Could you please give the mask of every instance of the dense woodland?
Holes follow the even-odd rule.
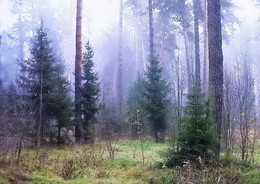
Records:
[[[237,1],[223,0],[115,0],[110,4],[117,3],[116,21],[96,36],[95,31],[96,21],[91,14],[92,4],[88,0],[66,1],[56,4],[50,1],[31,0],[0,0],[0,3],[8,3],[13,19],[10,28],[0,28],[0,168],[28,168],[24,173],[33,173],[45,170],[51,170],[63,179],[68,180],[80,177],[78,170],[108,166],[103,157],[107,157],[116,165],[117,151],[132,149],[134,163],[146,164],[150,173],[156,170],[164,176],[135,176],[142,183],[237,183],[242,176],[242,172],[250,172],[259,167],[260,120],[259,111],[260,79],[258,75],[259,69],[259,58],[260,35],[259,15],[253,27],[247,27],[237,16]],[[45,151],[51,148],[64,150],[75,149],[73,160],[69,156],[60,161],[62,152],[56,162],[64,165],[47,168],[51,161],[51,154]],[[12,183],[53,183],[57,182],[28,179],[21,179],[11,172],[0,172],[0,178],[5,175],[14,176],[6,180]],[[152,145],[149,149],[159,149],[159,160],[154,154],[154,161],[149,161],[146,148],[148,143]],[[29,161],[33,154],[29,150],[37,152],[35,158],[38,162],[33,164]],[[135,183],[122,180],[116,179],[109,183]],[[250,3],[259,8],[259,1],[250,0]],[[259,181],[260,173],[256,172],[252,177]],[[95,183],[95,180],[86,180],[81,183]],[[225,172],[231,172],[231,178],[225,177]],[[136,158],[140,150],[140,161]],[[194,168],[199,173],[191,173]],[[206,178],[199,179],[201,174]],[[111,176],[109,172],[104,178]],[[127,151],[127,157],[131,157]]]

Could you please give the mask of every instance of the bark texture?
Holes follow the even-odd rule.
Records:
[[[77,8],[76,27],[76,48],[75,67],[75,136],[76,142],[81,142],[83,139],[83,130],[81,116],[81,106],[80,102],[81,96],[80,91],[82,80],[81,81],[82,65],[82,0],[77,0]]]
[[[199,27],[199,0],[193,0],[193,4],[194,18],[194,27],[195,43],[195,75],[196,83],[199,84],[200,82],[200,74],[201,76],[200,67],[200,44]]]
[[[149,26],[150,42],[150,61],[152,61],[154,57],[154,34],[153,19],[153,4],[152,0],[148,0],[149,5],[148,9],[149,7]]]
[[[190,91],[192,84],[192,61],[190,57],[190,44],[189,31],[190,25],[186,15],[186,0],[182,0],[181,2],[180,0],[180,8],[182,11],[180,12],[181,20],[182,29],[182,33],[184,40],[185,51],[186,63],[186,70],[188,81],[188,90]]]
[[[204,0],[203,4],[203,8],[205,12],[205,14],[203,29],[204,45],[204,50],[203,67],[203,82],[204,92],[208,93],[208,75],[209,75],[208,71],[209,67],[208,54],[208,29],[207,24],[208,24],[207,7],[207,0]]]
[[[223,57],[222,44],[221,21],[221,7],[220,0],[208,0],[208,34],[209,48],[208,46],[209,52],[209,84],[211,107],[211,113],[213,121],[215,122],[218,139],[218,143],[216,145],[216,157],[219,158],[220,152],[221,129],[222,123],[222,119],[223,97]]]

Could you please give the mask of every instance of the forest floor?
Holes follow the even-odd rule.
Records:
[[[101,142],[93,145],[89,145],[58,147],[46,147],[39,150],[22,150],[20,159],[17,165],[17,153],[2,154],[0,158],[0,184],[68,184],[171,184],[169,183],[184,184],[190,182],[193,184],[218,184],[222,183],[231,184],[260,184],[260,147],[256,150],[255,155],[256,160],[254,165],[245,164],[234,160],[226,160],[211,167],[200,169],[189,170],[182,168],[169,169],[159,164],[162,160],[161,155],[163,151],[167,149],[167,144],[150,142],[151,141],[139,141],[123,140],[112,142]]]

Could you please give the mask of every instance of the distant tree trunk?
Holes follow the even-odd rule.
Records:
[[[220,154],[221,129],[222,123],[223,93],[223,57],[222,44],[221,21],[221,7],[220,0],[208,0],[208,25],[209,57],[209,87],[211,103],[211,112],[212,118],[216,125],[217,137],[218,141],[215,148],[216,150],[216,157],[219,158]]]
[[[165,42],[164,44],[165,40],[165,37],[164,32],[162,38],[161,42],[160,51],[160,55],[159,60],[161,65],[163,66],[164,65],[163,61],[164,63],[164,48]]]
[[[2,37],[0,34],[0,74],[2,71],[1,72],[2,69],[2,65],[1,67],[2,63],[2,49],[1,51],[2,47]],[[2,80],[0,77],[0,93],[2,89]],[[1,97],[1,93],[0,95]]]
[[[149,28],[150,44],[150,69],[152,66],[153,68],[155,64],[156,65],[155,61],[155,57],[154,52],[155,52],[154,47],[154,35],[153,18],[153,2],[152,0],[148,0],[149,8],[148,6],[149,14]],[[153,119],[151,123],[153,124],[153,131],[154,137],[156,142],[159,142],[159,137],[158,133],[159,133],[157,125],[154,119]],[[149,81],[152,82],[154,81]]]
[[[117,68],[115,64],[113,70],[114,70],[113,75],[113,94],[112,94],[114,99],[115,97],[116,99],[117,90],[116,86],[117,82],[117,74],[116,76],[117,72]]]
[[[142,59],[143,69],[146,73],[147,70],[146,61],[145,49],[143,36],[143,34],[141,38],[142,52]]]
[[[203,75],[203,85],[206,93],[208,90],[208,64],[209,66],[208,62],[209,64],[208,57],[208,30],[207,25],[208,21],[207,12],[207,0],[204,0],[204,5],[203,3],[204,8],[203,8],[205,12],[204,22],[203,29],[204,45],[204,58]]]
[[[122,48],[122,40],[123,22],[123,0],[120,0],[120,4],[119,23],[119,43],[118,60],[118,91],[119,109],[122,110],[123,96],[124,91],[123,90],[123,65]]]
[[[43,104],[43,77],[41,73],[40,80],[40,97],[39,101],[40,99],[39,110],[39,119],[37,125],[37,147],[38,149],[41,145],[41,143],[43,136],[43,124],[42,120]]]
[[[35,28],[36,27],[35,24],[35,17],[33,14],[32,19],[32,27]],[[31,10],[35,9],[34,8],[34,4],[32,1],[31,6]],[[35,37],[35,29],[33,29],[32,32],[32,36]]]
[[[200,45],[199,28],[199,0],[193,0],[193,4],[194,18],[194,27],[195,43],[195,73],[196,83],[199,84],[200,82],[200,74]]]
[[[76,27],[76,48],[75,67],[75,136],[76,142],[80,142],[83,141],[83,130],[81,116],[81,105],[80,103],[81,95],[80,91],[81,85],[82,61],[82,0],[77,0],[77,8]]]
[[[231,79],[227,72],[228,71],[225,71],[224,82],[224,99],[223,106],[224,104],[223,110],[224,108],[223,117],[223,121],[222,130],[223,138],[225,145],[225,149],[228,153],[231,149],[231,144],[230,144],[232,139],[231,134],[231,112],[232,108],[231,103],[232,99],[231,98]]]
[[[136,81],[137,75],[139,73],[140,69],[139,52],[140,54],[139,49],[139,42],[138,38],[137,29],[136,30],[134,33],[134,59],[135,65],[134,72],[135,72],[134,76],[135,74],[134,78]]]
[[[176,60],[176,68],[177,84],[177,118],[180,119],[181,117],[181,86],[180,81],[181,83],[180,78],[181,78],[180,73],[181,73],[180,68],[180,60],[178,55],[178,58]],[[177,131],[180,131],[180,123],[181,122],[177,121]],[[179,150],[179,143],[177,140],[177,146],[176,144],[177,148],[176,148],[178,152]]]
[[[149,7],[148,5],[149,17],[149,31],[150,41],[149,39],[150,47],[150,53],[149,51],[150,57],[150,67],[151,67],[154,57],[154,36],[153,19],[153,4],[152,0],[148,0],[148,3]],[[158,136],[158,131],[156,127],[155,126],[155,122],[150,122],[154,124],[153,127],[153,131],[155,140],[157,143],[159,139]]]
[[[153,18],[153,2],[152,0],[148,0],[149,5],[148,10],[149,8],[149,27],[150,43],[150,67],[153,63],[154,57],[154,35]],[[153,126],[154,132],[154,137],[156,142],[160,141],[159,140],[158,133],[158,131],[156,127],[155,122],[151,122],[155,125]]]
[[[24,59],[24,36],[25,36],[23,31],[21,30],[21,26],[20,26],[19,27],[19,43],[20,55],[19,59],[21,63]],[[22,23],[21,16],[20,12],[18,15],[19,25]]]
[[[149,6],[149,26],[150,42],[150,60],[151,62],[154,58],[154,34],[153,19],[153,4],[152,0],[148,0]]]
[[[58,133],[57,138],[57,142],[59,145],[62,144],[61,133],[61,128],[63,127],[59,126],[58,127]]]
[[[182,29],[182,33],[184,40],[185,53],[186,61],[186,70],[188,81],[188,90],[190,91],[192,84],[192,66],[192,62],[190,57],[190,53],[189,44],[190,40],[189,38],[188,31],[190,26],[188,21],[186,17],[187,17],[186,12],[186,0],[181,0],[180,3],[181,3],[179,8],[183,11],[180,12],[181,20]]]
[[[183,28],[184,43],[185,49],[186,62],[186,66],[188,81],[188,87],[189,91],[191,89],[192,81],[192,77],[191,62],[189,55],[189,41],[187,28]]]

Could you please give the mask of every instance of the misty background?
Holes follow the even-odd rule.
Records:
[[[3,81],[5,86],[12,81],[14,82],[19,73],[17,62],[20,58],[17,43],[19,38],[18,35],[19,27],[23,28],[23,34],[25,34],[24,55],[24,59],[29,57],[29,49],[32,32],[37,26],[30,24],[31,18],[36,19],[43,18],[45,25],[49,30],[50,39],[56,44],[56,48],[66,63],[67,71],[67,77],[73,82],[74,61],[75,53],[75,18],[76,10],[75,1],[71,0],[57,0],[53,1],[49,0],[44,1],[38,0],[29,0],[24,2],[31,3],[31,7],[29,6],[20,7],[15,1],[0,0],[0,31],[3,35],[1,53],[1,72],[0,76]],[[101,81],[107,80],[111,82],[112,79],[103,79],[102,76],[116,69],[118,42],[119,0],[94,0],[96,1],[85,0],[83,10],[83,43],[90,39],[95,51],[95,56],[94,60],[97,70],[101,77]],[[233,0],[233,12],[236,19],[235,23],[228,29],[229,35],[228,39],[224,43],[224,62],[226,67],[233,67],[235,63],[240,62],[240,58],[244,54],[248,55],[253,66],[256,82],[259,83],[260,79],[259,75],[257,75],[260,71],[260,54],[259,50],[260,46],[260,12],[258,1],[242,0]],[[144,36],[147,33],[148,25],[137,23],[130,8],[125,4],[124,16],[123,43],[123,50],[124,68],[126,72],[123,79],[129,84],[135,79],[136,75],[133,71],[132,64],[135,59],[134,51],[135,47],[135,39],[137,39],[136,26],[140,26]],[[148,37],[143,36],[142,41],[147,50]],[[161,20],[157,20],[155,31],[160,29]],[[22,17],[22,23],[19,24],[19,10]],[[172,62],[165,55],[164,62]],[[145,12],[147,2],[143,2],[143,8]],[[176,53],[176,48],[172,49],[169,53]],[[257,84],[258,94],[260,93],[260,88]],[[142,56],[141,54],[137,57],[146,57],[148,55]],[[181,42],[176,38],[175,43]],[[147,63],[143,63],[142,70]],[[145,18],[145,15],[140,16]]]

